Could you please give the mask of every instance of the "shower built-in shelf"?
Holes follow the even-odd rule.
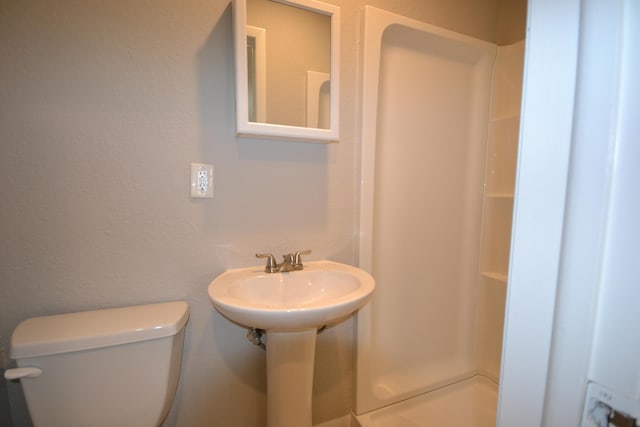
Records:
[[[492,279],[505,284],[507,283],[508,278],[506,274],[497,272],[490,272],[486,271],[481,273],[482,276],[486,278]]]
[[[486,198],[493,199],[513,200],[515,194],[511,193],[488,193]]]
[[[499,116],[491,118],[491,122],[495,123],[498,122],[503,122],[514,121],[514,120],[518,122],[520,121],[520,114],[504,114]]]

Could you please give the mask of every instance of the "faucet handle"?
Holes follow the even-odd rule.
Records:
[[[306,255],[311,254],[312,251],[310,249],[308,250],[298,251],[295,253],[292,265],[296,267],[302,268],[302,262],[301,255]]]
[[[261,253],[257,253],[255,254],[257,258],[267,258],[266,266],[264,271],[267,273],[272,273],[277,272],[278,268],[278,266],[274,256],[270,253],[266,253],[260,254]]]

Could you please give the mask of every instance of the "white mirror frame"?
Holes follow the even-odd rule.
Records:
[[[339,86],[340,7],[328,4],[315,0],[271,0],[287,5],[326,15],[331,18],[330,62],[330,129],[313,128],[254,122],[249,121],[248,89],[247,72],[247,39],[246,0],[233,0],[234,45],[236,78],[236,107],[237,135],[244,136],[271,139],[277,139],[316,142],[336,142],[339,138]]]

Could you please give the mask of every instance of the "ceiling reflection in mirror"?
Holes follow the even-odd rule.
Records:
[[[268,0],[246,0],[247,36],[247,69],[249,122],[265,123],[301,127],[328,129],[330,113],[331,21],[331,16]]]

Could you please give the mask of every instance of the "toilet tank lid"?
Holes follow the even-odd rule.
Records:
[[[184,327],[189,316],[189,309],[185,301],[163,303],[107,309],[30,318],[20,323],[12,333],[10,357],[16,359],[64,353],[98,348],[159,338],[175,335]]]

